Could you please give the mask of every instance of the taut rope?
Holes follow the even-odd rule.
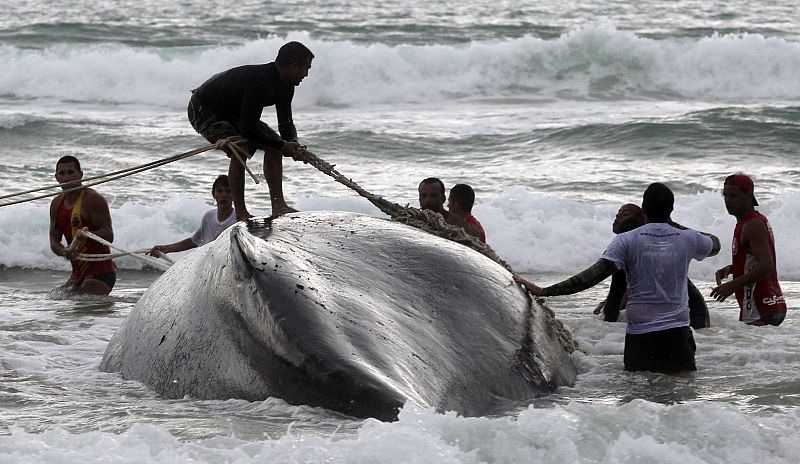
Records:
[[[55,196],[61,193],[68,193],[89,187],[125,177],[158,167],[214,149],[221,149],[227,145],[233,147],[234,151],[240,155],[244,151],[235,143],[242,139],[241,137],[228,137],[230,138],[220,140],[216,143],[204,146],[184,153],[137,166],[97,176],[83,180],[84,184],[80,186],[57,192],[50,193],[4,203],[0,203],[0,207],[23,203],[40,199]],[[69,184],[55,184],[22,192],[18,192],[1,196],[0,199],[5,199],[15,197],[32,193],[61,187]],[[258,181],[249,169],[246,170],[254,179],[258,184]],[[237,159],[244,164],[243,160],[237,156]]]

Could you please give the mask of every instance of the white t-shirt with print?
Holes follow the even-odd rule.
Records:
[[[235,211],[232,211],[230,215],[223,221],[221,222],[217,220],[217,209],[207,211],[204,215],[200,226],[191,238],[192,242],[199,247],[208,243],[215,239],[226,229],[237,222]]]
[[[687,275],[691,259],[702,260],[711,253],[713,246],[712,238],[690,229],[682,230],[663,223],[650,223],[631,231],[617,235],[601,257],[614,263],[617,268],[625,270],[628,284],[627,321],[627,334],[638,334],[664,330],[689,325]]]

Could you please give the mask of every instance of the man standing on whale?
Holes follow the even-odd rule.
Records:
[[[233,136],[242,136],[245,140],[237,142],[250,159],[258,149],[264,150],[264,173],[270,192],[272,212],[274,216],[296,211],[285,202],[282,189],[282,156],[291,157],[297,161],[304,159],[304,147],[297,142],[297,134],[292,117],[291,103],[294,95],[294,90],[308,74],[314,55],[305,45],[295,41],[287,43],[280,48],[274,62],[265,64],[239,66],[214,75],[192,92],[188,107],[188,118],[194,129],[212,143]],[[224,150],[230,159],[228,174],[237,220],[244,220],[252,216],[244,205],[244,159],[240,160],[232,147],[226,146]],[[260,119],[263,108],[272,105],[276,107],[279,135]]]

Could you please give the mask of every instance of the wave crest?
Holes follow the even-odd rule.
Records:
[[[0,60],[7,64],[0,78],[0,94],[25,99],[54,98],[87,102],[133,103],[172,106],[183,105],[190,90],[218,71],[241,64],[271,61],[278,47],[287,40],[303,40],[317,55],[312,72],[296,96],[298,106],[349,106],[433,102],[453,99],[525,97],[563,99],[686,99],[736,102],[763,101],[794,101],[800,99],[800,44],[756,34],[714,35],[702,38],[649,39],[608,26],[591,26],[574,30],[551,41],[529,36],[516,39],[473,42],[463,45],[393,45],[316,40],[301,32],[285,38],[272,36],[242,45],[210,48],[137,48],[116,44],[94,45],[59,45],[37,50],[0,46]]]

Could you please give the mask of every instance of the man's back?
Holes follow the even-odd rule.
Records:
[[[614,262],[617,267],[626,271],[628,283],[628,333],[642,333],[689,325],[687,277],[689,263],[693,259],[701,260],[708,256],[713,247],[713,242],[709,237],[690,229],[682,230],[663,223],[650,223],[635,230],[619,235],[612,241],[602,258]]]
[[[274,63],[255,65],[245,65],[233,68],[215,75],[210,78],[195,90],[195,95],[203,105],[207,105],[219,116],[233,123],[238,122],[242,116],[243,106],[251,107],[260,114],[263,107],[277,104],[281,106],[290,104],[294,93],[294,86],[284,85],[281,81]]]

